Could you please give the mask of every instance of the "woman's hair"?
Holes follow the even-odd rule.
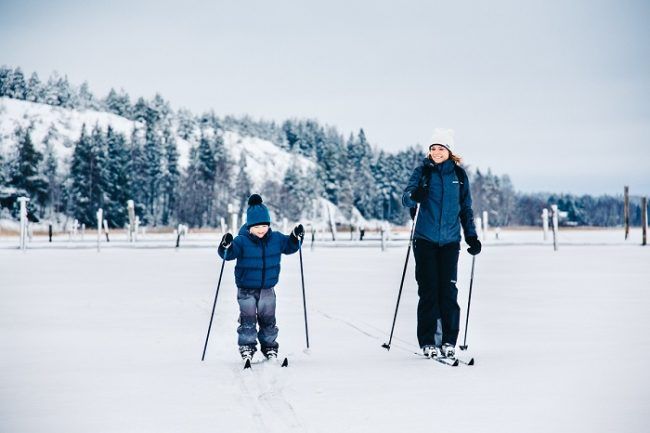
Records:
[[[450,159],[455,163],[458,165],[461,165],[462,161],[462,157],[454,154],[450,151],[449,153],[450,153],[449,159]]]

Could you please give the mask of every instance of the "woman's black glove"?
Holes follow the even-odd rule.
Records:
[[[224,249],[228,249],[231,245],[233,241],[233,237],[232,234],[228,233],[226,233],[222,238],[220,246],[221,245]]]
[[[416,202],[420,203],[426,198],[427,194],[427,193],[426,189],[422,186],[418,186],[416,189],[411,192],[411,199],[415,201]]]
[[[466,238],[467,245],[471,246],[467,249],[468,253],[474,256],[480,253],[482,248],[482,245],[477,236],[470,236]]]
[[[304,228],[302,224],[298,224],[292,231],[291,235],[294,240],[296,243],[304,237],[304,232],[305,234]]]

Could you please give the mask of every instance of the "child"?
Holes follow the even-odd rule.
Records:
[[[275,314],[276,298],[274,287],[279,279],[281,254],[294,254],[299,248],[305,231],[301,224],[297,225],[289,236],[271,230],[270,225],[271,220],[269,212],[260,195],[254,194],[248,199],[247,223],[243,225],[235,238],[229,233],[225,234],[218,249],[218,255],[226,260],[237,260],[235,268],[235,277],[238,290],[237,297],[240,309],[238,336],[239,350],[243,360],[251,360],[257,348],[257,340],[259,340],[262,352],[267,359],[276,358],[279,346],[276,340],[278,333]],[[256,327],[259,323],[259,333]]]

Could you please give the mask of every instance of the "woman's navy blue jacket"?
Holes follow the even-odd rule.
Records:
[[[283,234],[279,232],[273,232],[270,227],[266,235],[261,239],[249,232],[245,224],[240,229],[238,236],[234,238],[231,246],[226,250],[220,245],[218,249],[219,256],[228,260],[237,260],[235,268],[235,278],[237,287],[248,289],[266,289],[274,287],[278,282],[280,271],[281,254],[292,254],[299,250],[299,241],[293,236]]]
[[[476,230],[473,218],[472,203],[469,181],[466,172],[449,159],[440,164],[435,164],[427,157],[413,172],[402,196],[402,204],[407,207],[414,207],[418,204],[411,198],[411,193],[420,185],[424,185],[428,192],[426,198],[422,201],[415,229],[414,237],[424,239],[442,245],[461,241],[460,228],[462,224],[465,238],[476,235]]]

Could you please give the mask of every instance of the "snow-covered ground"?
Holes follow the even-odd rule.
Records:
[[[602,232],[592,232],[592,241],[567,243],[555,253],[550,245],[532,244],[525,239],[507,244],[491,240],[477,259],[468,338],[470,353],[478,359],[475,367],[447,367],[416,356],[415,313],[417,298],[412,265],[408,272],[391,352],[379,347],[388,339],[406,248],[328,248],[304,249],[304,259],[311,351],[306,353],[298,255],[284,257],[281,281],[277,288],[281,352],[291,358],[288,370],[269,364],[254,365],[252,370],[242,372],[236,349],[236,305],[232,262],[226,265],[205,362],[200,361],[220,266],[213,248],[104,248],[100,254],[91,249],[0,249],[0,430],[13,433],[140,432],[437,432],[646,432],[650,427],[650,375],[646,364],[650,353],[650,247],[640,247],[637,241],[622,243],[619,230],[615,241]],[[463,251],[460,262],[459,303],[466,309],[471,258]]]

